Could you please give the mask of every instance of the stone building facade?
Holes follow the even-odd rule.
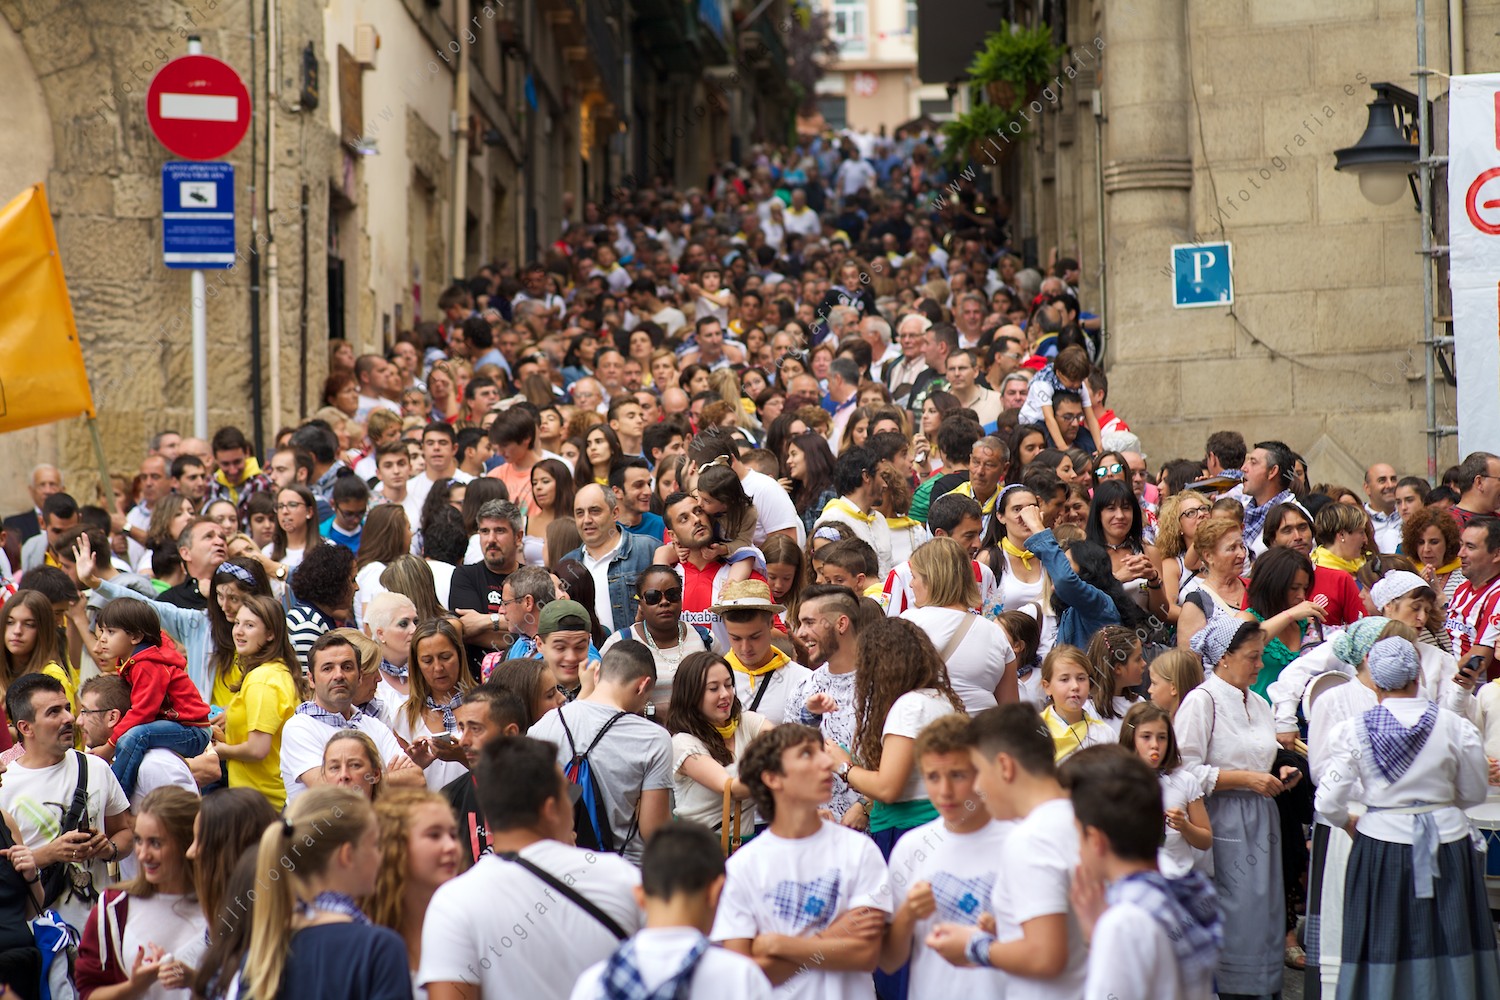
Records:
[[[739,23],[752,35],[786,18],[786,2],[633,0],[343,0],[145,0],[117,5],[66,0],[0,0],[0,60],[7,86],[0,113],[0,200],[45,181],[111,470],[131,474],[150,436],[163,428],[192,433],[190,277],[161,261],[161,168],[172,156],[150,133],[143,100],[151,76],[197,36],[204,53],[224,60],[246,80],[255,111],[249,135],[225,158],[236,170],[238,265],[207,274],[209,430],[232,423],[265,440],[319,405],[329,336],[344,336],[360,351],[378,350],[420,318],[435,318],[442,288],[488,261],[529,259],[559,233],[569,191],[579,207],[628,177],[654,172],[650,150],[661,152],[660,169],[690,184],[731,153],[736,141],[785,134],[776,117],[790,121],[790,91],[775,84],[774,58],[745,59]],[[92,503],[98,475],[85,427],[78,421],[0,436],[0,509],[21,508],[27,469],[40,460],[58,463],[74,496]],[[746,82],[729,106],[672,148],[671,132],[712,84],[713,66],[745,68]],[[259,304],[260,379],[252,373],[252,299]],[[753,7],[761,10],[760,25],[744,21]]]
[[[1281,438],[1309,459],[1313,479],[1358,487],[1365,464],[1384,458],[1406,473],[1427,472],[1419,216],[1410,197],[1382,207],[1364,200],[1354,177],[1334,171],[1334,151],[1359,141],[1375,81],[1415,90],[1416,34],[1411,0],[1069,0],[1066,37],[1074,54],[1098,47],[1098,61],[1077,60],[1079,70],[1044,107],[1020,154],[1003,168],[1013,188],[1026,191],[1017,234],[1033,236],[1040,255],[1055,245],[1082,262],[1083,299],[1106,305],[1111,403],[1140,434],[1153,460],[1200,455],[1209,432],[1233,428],[1252,438]],[[1450,12],[1459,14],[1460,61],[1472,73],[1496,69],[1500,5],[1490,0],[1431,1],[1428,5],[1428,65],[1450,73]],[[1172,302],[1170,246],[1222,239],[1233,244],[1234,308],[1174,309]],[[1454,390],[1438,384],[1438,425],[1454,424]],[[1454,437],[1441,442],[1436,472],[1456,460]],[[1428,79],[1439,118],[1444,113],[1442,76]],[[1094,90],[1103,116],[1095,125]]]

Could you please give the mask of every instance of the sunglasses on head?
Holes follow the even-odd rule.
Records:
[[[652,606],[665,602],[672,603],[680,603],[683,595],[682,587],[674,587],[666,590],[653,589],[644,591],[641,596],[643,603]]]

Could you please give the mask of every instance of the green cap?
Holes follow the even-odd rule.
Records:
[[[591,619],[587,611],[580,603],[570,600],[559,600],[546,604],[539,617],[538,635],[543,637],[558,631],[579,632],[591,632]]]

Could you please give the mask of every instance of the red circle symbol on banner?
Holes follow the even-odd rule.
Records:
[[[1488,221],[1479,214],[1479,197],[1481,188],[1489,181],[1500,176],[1500,167],[1493,167],[1482,172],[1477,176],[1468,189],[1465,204],[1465,210],[1472,224],[1481,232],[1491,236],[1500,235],[1500,213],[1497,213],[1496,221]],[[1484,203],[1484,208],[1489,209],[1500,208],[1500,185],[1496,185],[1492,193],[1492,198]]]
[[[211,160],[223,157],[241,141],[249,127],[252,104],[246,86],[234,69],[219,59],[202,55],[186,55],[166,63],[151,80],[146,97],[148,121],[155,136],[172,153],[190,160]]]

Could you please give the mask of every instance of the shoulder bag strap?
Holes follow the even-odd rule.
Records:
[[[585,750],[583,756],[588,757],[614,724],[629,713],[622,710],[613,716],[604,724]],[[570,744],[572,742],[570,733]]]
[[[505,852],[497,855],[505,860],[515,863],[563,895],[601,924],[620,941],[626,940],[630,935],[612,918],[597,906],[556,876],[514,852]]]
[[[774,677],[779,671],[773,671],[765,677],[763,681],[757,689],[747,711],[757,711],[771,684]]]
[[[964,619],[939,653],[939,658],[946,664],[951,656],[953,655],[975,623],[978,616],[965,612]]]
[[[69,751],[74,757],[77,765],[78,773],[74,794],[63,824],[63,833],[76,828],[78,823],[87,817],[88,769],[86,756],[75,749]]]

